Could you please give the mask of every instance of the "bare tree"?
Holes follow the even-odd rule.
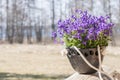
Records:
[[[27,6],[28,10],[28,20],[29,20],[27,28],[27,41],[28,43],[32,43],[31,38],[32,37],[31,30],[32,29],[31,22],[32,24],[31,15],[31,9],[29,7],[31,3],[31,0],[26,0],[28,1],[27,4],[28,8]]]
[[[9,6],[9,0],[6,0],[6,19],[7,17],[6,24],[6,38],[9,43],[13,43],[13,37],[12,39],[13,35],[12,32],[13,34],[13,32],[11,28],[10,22],[10,18],[9,13],[10,15],[9,9],[10,11]]]
[[[4,39],[3,38],[3,24],[2,26],[3,20],[3,15],[2,11],[3,5],[1,4],[2,2],[1,0],[0,7],[0,40]]]
[[[8,17],[9,12],[8,14],[9,8],[8,4],[9,6],[9,0],[6,0],[6,38],[8,42],[8,36],[9,38],[8,33],[8,24],[9,26],[8,21],[8,19],[9,15]]]
[[[42,41],[42,33],[43,25],[40,25],[40,21],[41,21],[39,17],[37,20],[37,22],[35,26],[36,38],[36,42],[38,43]]]
[[[62,14],[63,16],[62,9],[62,1],[61,0],[59,1],[60,9],[60,19],[62,19]]]
[[[20,4],[15,8],[17,8],[16,13],[16,24],[17,22],[16,27],[16,40],[14,40],[18,43],[23,43],[24,38],[23,40],[24,36],[24,24],[23,26],[24,22],[25,14],[24,12],[25,8],[24,1],[22,0],[18,0],[17,3],[18,4]]]
[[[51,1],[52,11],[52,31],[55,31],[55,0],[53,0]]]
[[[120,21],[120,0],[119,1],[119,23]]]
[[[112,22],[112,16],[111,5],[111,0],[108,0],[108,11],[110,18],[110,22]]]
[[[110,22],[112,22],[112,17],[111,4],[111,0],[108,0],[108,10],[110,18]],[[112,41],[112,46],[113,46],[117,45],[115,43],[115,38],[114,31],[115,31],[113,27]]]

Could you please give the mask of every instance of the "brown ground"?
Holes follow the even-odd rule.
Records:
[[[64,78],[70,75],[70,74],[74,73],[74,71],[71,67],[66,56],[61,56],[60,52],[63,48],[63,46],[50,44],[51,45],[26,45],[28,44],[23,45],[15,44],[11,45],[7,44],[5,45],[0,45],[0,80],[37,80],[59,80]],[[109,67],[120,72],[120,48],[118,47],[109,47],[106,49],[106,53],[110,53],[109,54],[105,56],[104,62],[103,64]],[[114,53],[116,54],[113,54]]]

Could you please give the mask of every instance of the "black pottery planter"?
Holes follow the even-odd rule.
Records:
[[[96,70],[93,69],[88,66],[89,65],[85,63],[85,62],[81,57],[77,51],[73,48],[67,48],[68,53],[67,56],[70,62],[70,63],[74,70],[81,74],[89,74],[97,72],[96,71]],[[99,66],[99,61],[97,48],[93,48],[89,49],[79,49],[84,56],[90,63],[91,64],[95,67],[98,68]],[[102,53],[103,52],[103,48],[101,48],[100,51]],[[103,55],[101,53],[101,59],[103,60]]]

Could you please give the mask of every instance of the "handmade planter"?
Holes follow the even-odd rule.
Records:
[[[97,72],[96,71],[88,66],[88,64],[86,64],[84,60],[83,60],[78,52],[73,48],[67,48],[68,52],[67,56],[69,60],[71,65],[72,65],[73,69],[79,73],[84,74],[89,74]],[[97,48],[93,48],[89,49],[79,49],[82,53],[84,56],[90,63],[91,64],[95,67],[98,68],[99,67],[99,63],[98,54]],[[101,62],[103,60],[103,56],[101,53]],[[100,52],[102,53],[104,48],[101,48]]]
[[[75,71],[79,72],[80,73],[86,74],[95,73],[97,69],[99,66],[99,61],[97,47],[100,46],[100,47],[104,46],[108,46],[108,41],[111,40],[112,30],[114,24],[109,21],[109,16],[104,16],[106,17],[100,16],[95,16],[90,14],[86,11],[77,10],[76,9],[75,14],[71,15],[72,16],[64,20],[59,20],[58,22],[58,26],[57,31],[53,32],[52,36],[53,36],[54,39],[55,37],[55,41],[59,41],[63,43],[65,43],[64,44],[68,51],[68,53],[67,55],[70,62]],[[71,47],[76,47],[76,49],[78,48],[90,64],[93,65],[95,70],[88,66],[88,62],[87,65],[84,60],[83,59],[82,60],[83,56],[81,57],[74,48]],[[104,55],[100,54],[101,56],[101,60],[103,60],[103,56]],[[103,48],[101,48],[100,53],[104,52],[103,51]],[[101,62],[100,63],[101,65]]]

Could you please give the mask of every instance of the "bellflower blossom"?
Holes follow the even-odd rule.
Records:
[[[75,46],[79,48],[90,48],[97,47],[97,45],[103,46],[107,46],[108,45],[108,41],[109,41],[112,34],[112,29],[114,25],[112,22],[111,23],[108,16],[102,17],[104,16],[96,17],[98,16],[94,16],[90,14],[86,11],[76,10],[74,15],[73,15],[67,19],[62,21],[63,20],[59,20],[58,23],[58,27],[56,32],[53,32],[53,36],[54,38],[58,38],[57,36],[61,37],[60,38],[60,40],[62,40],[66,46],[67,47]]]

